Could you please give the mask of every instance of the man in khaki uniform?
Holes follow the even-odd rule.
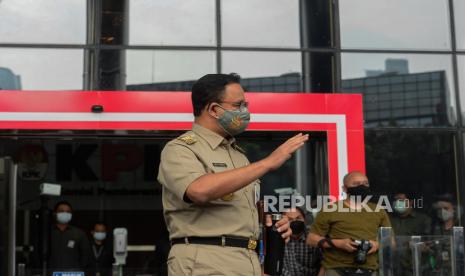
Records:
[[[298,134],[284,143],[266,158],[251,164],[237,144],[233,136],[245,130],[250,119],[243,91],[237,75],[209,74],[199,79],[192,87],[192,100],[195,119],[192,130],[169,142],[162,152],[158,178],[163,187],[163,203],[165,219],[170,233],[170,239],[173,245],[168,258],[168,273],[173,276],[190,275],[261,275],[261,269],[255,250],[259,234],[258,215],[256,205],[259,195],[259,178],[269,171],[279,168],[308,139],[307,135]],[[287,218],[276,223],[284,239],[288,239],[291,233]]]

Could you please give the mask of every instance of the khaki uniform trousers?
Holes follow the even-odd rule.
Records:
[[[221,275],[234,276],[238,275],[242,276],[262,276],[261,268],[257,255],[255,251],[243,248],[231,247],[225,247],[213,245],[189,244],[176,244],[172,246],[167,262],[169,276],[192,276]]]

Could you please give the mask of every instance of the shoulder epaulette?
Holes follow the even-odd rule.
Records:
[[[246,153],[246,151],[238,145],[235,143],[234,143],[233,147],[238,151],[244,154]]]
[[[193,134],[188,134],[190,135],[186,135],[176,138],[179,140],[180,140],[189,145],[191,145],[197,142],[197,140]]]

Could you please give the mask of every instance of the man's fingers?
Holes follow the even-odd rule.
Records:
[[[287,140],[289,141],[297,138],[302,136],[303,134],[304,133],[299,133],[295,135],[289,139]]]
[[[292,146],[299,144],[299,145],[305,143],[309,138],[308,134],[305,135],[301,137],[298,137],[298,138],[290,142],[289,145],[289,146],[293,147]]]
[[[377,241],[373,241],[371,240],[369,241],[372,245],[371,249],[368,251],[368,255],[369,254],[375,253],[378,250],[379,246],[378,242]]]
[[[347,248],[349,252],[353,252],[357,249],[358,245],[359,244],[354,243],[353,241],[349,241],[347,244]]]
[[[283,216],[281,220],[280,218],[280,220],[276,222],[277,227],[279,227],[283,225],[288,223],[288,219],[287,216]]]
[[[288,218],[285,215],[282,219],[276,222],[276,225],[278,232],[281,232],[285,230],[285,229],[290,230]]]
[[[281,144],[284,145],[291,143],[296,139],[302,136],[302,133],[300,133],[288,139],[283,143]]]
[[[304,144],[308,139],[308,134],[303,136],[293,140],[294,141],[288,141],[290,142],[285,144],[287,145],[283,145],[285,150],[286,150],[290,153],[292,153],[296,150],[304,145]]]
[[[301,142],[297,144],[296,144],[289,148],[289,152],[290,154],[293,153],[302,147],[303,147],[304,143],[305,142]]]
[[[296,145],[301,148],[301,144],[307,141],[309,136],[307,135],[309,134],[302,135],[304,134],[300,133],[299,134],[291,138],[281,145],[280,148],[283,151],[288,153],[292,153],[297,149],[294,149]]]
[[[271,215],[267,214],[265,217],[265,225],[268,227],[272,226],[272,220]]]
[[[284,144],[291,143],[297,140],[302,139],[308,139],[308,134],[298,133],[298,134],[288,139]]]
[[[281,235],[283,239],[287,240],[292,235],[292,231],[289,227],[286,232]]]
[[[286,141],[287,142],[291,143],[297,141],[304,140],[308,140],[309,135],[308,134],[304,134],[300,133],[296,135]]]

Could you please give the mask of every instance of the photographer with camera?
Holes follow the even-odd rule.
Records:
[[[320,260],[317,248],[311,247],[305,242],[308,235],[308,230],[306,226],[304,210],[298,207],[287,210],[284,214],[288,219],[290,223],[290,227],[292,230],[292,234],[289,242],[286,244],[283,263],[283,271],[281,276],[312,276],[317,275],[320,267]]]
[[[376,204],[370,203],[365,204],[367,198],[370,194],[368,178],[362,173],[354,171],[348,174],[344,178],[344,192],[348,194],[347,198],[341,201],[334,202],[322,209],[318,214],[311,228],[307,241],[311,246],[318,247],[322,250],[323,254],[322,266],[327,276],[341,276],[352,275],[363,276],[368,275],[373,276],[378,275],[378,258],[376,253],[379,247],[377,240],[376,242],[379,227],[390,227],[391,225],[387,214],[383,209],[377,210]]]

